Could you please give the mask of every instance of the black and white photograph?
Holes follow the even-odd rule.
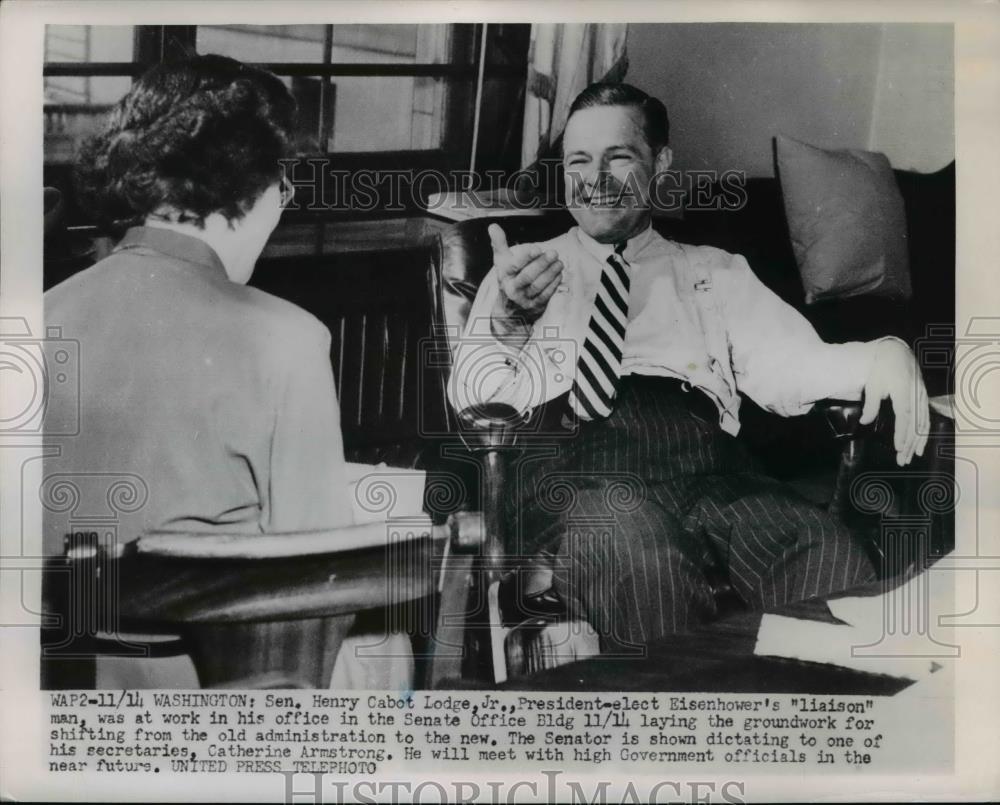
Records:
[[[21,27],[31,59],[4,59],[4,115],[31,118],[24,150],[4,144],[1,468],[4,479],[5,766],[24,766],[5,797],[191,798],[215,790],[278,801],[759,801],[768,797],[988,799],[1000,784],[988,760],[998,743],[996,673],[996,464],[999,318],[994,311],[996,157],[999,19],[994,6],[957,3],[938,15],[916,2],[879,16],[835,3],[720,5],[581,4],[555,15],[542,3],[412,4],[173,4],[174,14],[140,3],[25,3],[2,9],[4,43]]]

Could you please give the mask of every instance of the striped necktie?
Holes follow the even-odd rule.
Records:
[[[610,415],[619,384],[623,346],[626,330],[630,281],[627,262],[622,256],[626,243],[617,244],[602,272],[586,339],[576,367],[576,377],[568,398],[570,413],[580,420],[591,421],[605,418]]]

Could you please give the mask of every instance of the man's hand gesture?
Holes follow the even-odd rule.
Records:
[[[496,270],[499,290],[497,301],[491,316],[491,327],[497,337],[519,347],[529,338],[531,325],[543,314],[549,301],[561,284],[563,265],[555,252],[542,250],[535,244],[508,245],[505,233],[499,225],[491,224],[488,229],[492,247],[494,266]]]
[[[894,416],[894,445],[897,455],[897,464],[902,467],[909,463],[915,454],[922,455],[928,438],[930,417],[926,390],[916,361],[910,349],[898,340],[890,339],[878,343],[874,362],[864,386],[864,404],[860,422],[865,425],[873,422],[877,416],[882,399],[890,398]]]

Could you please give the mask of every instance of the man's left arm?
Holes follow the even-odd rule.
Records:
[[[804,414],[820,399],[864,400],[862,425],[875,420],[882,400],[890,399],[895,418],[894,445],[900,467],[924,452],[929,426],[929,412],[926,391],[915,359],[907,344],[893,336],[870,342],[826,343],[819,338],[809,321],[765,286],[753,273],[743,257],[733,256],[731,265],[720,273],[719,298],[729,338],[732,362],[739,389],[763,407],[786,416]]]

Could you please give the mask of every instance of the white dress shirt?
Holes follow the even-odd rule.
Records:
[[[712,247],[683,245],[663,238],[650,227],[628,241],[623,256],[630,266],[629,312],[622,361],[622,375],[635,374],[678,378],[705,392],[719,407],[721,428],[735,435],[739,429],[739,392],[745,393],[762,407],[785,416],[803,414],[822,398],[858,400],[874,358],[874,342],[824,343],[805,318],[758,281],[744,258]],[[563,286],[550,300],[523,347],[516,351],[493,337],[489,320],[499,291],[495,269],[490,271],[480,287],[455,354],[448,396],[457,410],[488,402],[505,402],[523,413],[571,389],[577,356],[584,342],[601,275],[613,245],[599,243],[577,227],[538,246],[556,252],[564,265]]]

